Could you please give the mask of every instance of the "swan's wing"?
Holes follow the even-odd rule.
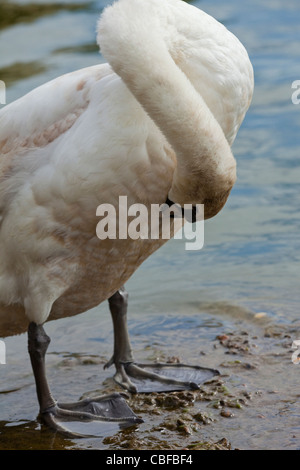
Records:
[[[107,75],[112,74],[111,68],[106,64],[90,67],[64,75],[41,86],[2,109],[0,113],[0,181],[11,168],[18,155],[37,148],[41,148],[52,142],[69,129],[80,115],[87,109],[90,99],[90,91],[95,83]]]
[[[59,77],[35,89],[21,98],[3,108],[0,113],[0,225],[17,193],[20,199],[24,200],[24,192],[28,186],[40,191],[46,197],[50,197],[55,188],[52,182],[55,179],[57,185],[64,186],[64,177],[72,172],[76,163],[78,173],[89,166],[81,162],[74,162],[80,153],[80,159],[90,152],[91,148],[97,147],[98,142],[91,141],[91,135],[101,139],[101,130],[97,132],[95,114],[105,121],[107,113],[115,106],[110,98],[118,87],[115,75],[108,64],[104,64],[82,69]],[[107,99],[103,101],[103,95],[107,95]]]
[[[125,191],[124,180],[135,190],[135,196],[144,194],[144,178],[149,185],[149,168],[155,155],[161,161],[162,146],[160,133],[154,141],[154,148],[148,153],[147,141],[150,128],[157,133],[154,125],[122,81],[120,77],[114,73],[108,63],[77,71],[60,77],[36,89],[3,109],[0,113],[0,225],[9,213],[11,227],[15,226],[17,219],[21,225],[25,213],[33,219],[37,217],[36,210],[49,209],[57,210],[57,204],[65,204],[66,219],[71,217],[70,207],[84,205],[84,213],[93,210],[102,202],[115,203],[110,201],[112,184],[115,188],[113,196]],[[162,179],[164,186],[170,184],[164,175]],[[155,195],[158,189],[154,186]]]

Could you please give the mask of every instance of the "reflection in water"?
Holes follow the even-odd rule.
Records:
[[[6,339],[7,364],[0,366],[0,393],[1,406],[0,449],[105,448],[137,444],[144,448],[152,448],[156,445],[188,446],[203,439],[227,438],[236,446],[242,448],[299,448],[299,396],[297,376],[299,366],[292,364],[292,342],[300,339],[299,304],[300,221],[299,216],[300,199],[299,186],[300,177],[299,144],[300,106],[293,105],[291,99],[291,83],[299,78],[299,31],[300,13],[298,0],[205,1],[193,2],[228,26],[246,45],[254,66],[256,85],[253,103],[234,145],[234,151],[238,164],[238,180],[226,207],[218,216],[206,224],[204,249],[196,253],[186,253],[180,239],[169,242],[143,265],[127,285],[130,296],[129,326],[136,358],[142,361],[179,357],[184,361],[219,369],[224,375],[223,403],[232,411],[229,394],[239,398],[233,420],[220,417],[220,409],[225,406],[204,393],[200,401],[188,404],[188,398],[175,397],[182,406],[174,411],[168,406],[159,407],[158,398],[135,399],[133,406],[138,414],[152,405],[139,429],[118,432],[115,440],[84,440],[79,443],[55,436],[38,423],[35,390],[24,336]],[[7,102],[11,102],[37,86],[61,74],[104,61],[96,48],[95,31],[98,14],[109,1],[77,2],[40,0],[37,5],[25,0],[16,3],[7,0],[0,3],[0,79],[7,83]],[[47,324],[46,329],[52,339],[47,360],[50,380],[55,396],[66,401],[77,400],[88,390],[98,392],[115,389],[111,379],[113,371],[104,371],[103,366],[112,354],[112,331],[107,305],[102,305],[92,311],[77,317]],[[188,436],[173,424],[174,414],[184,421],[183,409],[190,410],[192,416],[204,412],[216,421],[210,426],[197,425]],[[240,395],[244,393],[252,398],[244,404]]]
[[[20,421],[18,422],[10,422],[0,421],[1,450],[12,450],[12,441],[14,450],[34,449],[35,450],[64,450],[72,447],[73,443],[71,441],[56,435],[50,431],[45,427],[40,425],[37,421],[25,422]]]
[[[60,12],[70,12],[87,11],[92,6],[92,2],[78,3],[74,2],[60,3],[28,3],[22,4],[11,2],[8,0],[3,0],[0,5],[0,30],[20,24],[32,23],[43,17],[56,14]],[[9,87],[13,82],[23,80],[34,75],[40,74],[46,71],[47,67],[39,61],[21,62],[21,61],[2,68],[0,63],[0,77]],[[89,44],[85,46],[81,45],[76,48],[62,49],[65,52],[95,52],[95,46]]]
[[[22,23],[33,22],[40,17],[54,14],[61,11],[71,11],[86,10],[92,2],[78,3],[69,2],[67,3],[57,3],[53,2],[45,3],[37,3],[31,2],[23,4],[12,2],[8,0],[2,0],[0,6],[0,30],[14,25],[18,23]]]
[[[26,63],[15,63],[12,65],[6,67],[0,68],[0,74],[1,78],[5,83],[7,87],[13,84],[13,82],[28,78],[29,77],[43,73],[46,71],[46,66],[42,64],[38,61]]]

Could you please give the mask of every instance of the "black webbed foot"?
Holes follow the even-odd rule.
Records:
[[[130,383],[129,391],[140,393],[161,392],[187,390],[195,390],[199,389],[199,385],[209,380],[220,373],[217,370],[178,363],[174,364],[163,363],[151,364],[145,364],[130,363],[122,365],[125,374],[120,375],[116,374],[114,379],[127,390]]]
[[[141,418],[137,417],[127,404],[125,400],[126,394],[113,393],[112,394],[90,399],[86,399],[73,403],[59,403],[46,410],[39,415],[41,421],[53,430],[67,437],[75,437],[73,438],[85,437],[93,435],[93,427],[87,426],[87,432],[82,432],[83,427],[81,423],[99,422],[94,426],[97,430],[97,434],[102,431],[113,429],[123,428],[144,422]],[[73,427],[76,422],[81,424],[77,428],[82,430],[78,432],[68,429]]]

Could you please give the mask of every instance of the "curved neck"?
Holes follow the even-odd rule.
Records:
[[[193,86],[186,75],[182,72],[173,59],[163,35],[164,31],[157,18],[157,12],[148,6],[150,11],[145,13],[146,3],[142,0],[121,0],[113,6],[107,9],[100,20],[98,38],[102,52],[114,70],[121,78],[170,143],[176,153],[177,164],[169,194],[171,200],[179,204],[202,203],[215,197],[216,191],[228,194],[235,180],[235,162],[228,143],[220,126],[203,99]],[[169,7],[174,0],[168,0]]]

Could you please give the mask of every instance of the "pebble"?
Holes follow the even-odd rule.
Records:
[[[223,409],[220,413],[221,416],[226,418],[230,418],[234,417],[234,415],[231,411],[227,410],[225,410]]]
[[[229,337],[225,334],[224,334],[217,336],[216,340],[217,339],[220,341],[224,341],[229,339]]]
[[[263,318],[268,316],[267,313],[263,312],[258,312],[260,313],[256,313],[254,316],[254,318],[259,319]]]

